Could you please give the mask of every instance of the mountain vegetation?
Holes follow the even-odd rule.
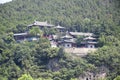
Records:
[[[120,70],[120,15],[120,1],[118,0],[12,0],[14,1],[8,3],[2,4],[0,4],[0,80],[55,80],[77,80],[81,74],[82,74],[87,71],[94,72],[92,73],[97,73],[98,69],[103,66],[107,68],[107,75],[105,80],[119,80]],[[45,38],[40,38],[40,40],[36,42],[28,42],[26,41],[22,43],[18,43],[14,40],[13,33],[22,32],[24,32],[29,24],[33,23],[34,20],[42,21],[46,21],[46,20],[50,23],[57,25],[59,24],[66,27],[68,31],[88,32],[92,32],[93,33],[98,37],[99,37],[99,49],[95,53],[91,53],[86,56],[82,58],[73,58],[69,54],[65,53],[64,53],[62,48],[51,48],[50,45],[50,41]],[[35,30],[42,35],[44,33],[36,28],[34,28],[30,30],[31,34],[37,34]]]

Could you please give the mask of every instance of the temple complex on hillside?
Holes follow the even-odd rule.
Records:
[[[57,32],[54,34],[47,34],[47,37],[45,36],[50,41],[51,47],[62,47],[67,48],[78,47],[76,41],[78,36],[84,36],[84,37],[81,41],[80,45],[82,45],[79,47],[90,48],[96,48],[97,43],[97,39],[93,37],[96,36],[92,33],[75,32],[68,32],[65,27],[59,26],[61,25],[56,26],[47,22],[48,21],[44,22],[35,21],[33,24],[28,25],[26,29],[27,29],[26,32],[20,33],[14,33],[14,38],[17,42],[30,41],[38,41],[40,38],[40,34],[35,35],[31,35],[29,32],[29,31],[31,28],[36,26],[40,28],[39,29],[43,30],[43,28],[48,28],[48,30],[51,28],[55,30]],[[43,36],[44,38],[44,35]]]
[[[76,45],[74,44],[76,44],[75,40],[76,39],[71,36],[67,34],[65,36],[61,37],[59,43],[58,41],[59,47],[63,47],[67,48],[76,47]]]

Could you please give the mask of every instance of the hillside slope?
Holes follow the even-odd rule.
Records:
[[[120,1],[118,0],[12,0],[14,1],[4,4],[0,4],[0,80],[20,80],[26,78],[26,79],[35,80],[78,80],[75,78],[78,78],[86,72],[91,72],[95,74],[100,73],[101,70],[100,67],[104,67],[107,68],[106,74],[108,75],[105,77],[109,79],[107,80],[113,80],[116,76],[120,75],[120,20]],[[61,26],[65,26],[69,31],[74,31],[91,32],[95,33],[96,37],[100,37],[98,38],[100,48],[94,53],[91,53],[82,58],[79,57],[74,59],[71,55],[65,53],[62,48],[52,48],[51,49],[49,40],[45,38],[40,38],[40,40],[35,42],[28,42],[26,41],[22,43],[16,43],[13,37],[13,33],[18,32],[22,32],[26,29],[27,25],[33,23],[34,20],[42,21],[46,21],[46,20],[50,23],[57,25],[60,24]]]
[[[113,30],[117,28],[116,26],[120,25],[120,13],[119,15],[120,10],[119,8],[120,4],[119,0],[94,0],[90,1],[86,0],[59,0],[61,1],[55,0],[18,0],[14,0],[11,2],[6,4],[0,5],[0,12],[1,10],[0,16],[1,26],[6,27],[7,27],[7,30],[15,29],[15,27],[19,24],[27,25],[33,22],[34,20],[45,21],[47,20],[49,22],[57,25],[58,24],[62,25],[66,27],[70,30],[75,31],[93,32],[95,33],[105,32]]]

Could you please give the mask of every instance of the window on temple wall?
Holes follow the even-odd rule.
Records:
[[[69,43],[67,46],[68,47],[70,47]]]
[[[87,77],[86,80],[89,80]]]
[[[93,48],[92,44],[91,47],[92,48]]]

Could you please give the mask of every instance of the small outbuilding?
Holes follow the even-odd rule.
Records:
[[[18,42],[27,41],[35,41],[39,40],[40,36],[39,35],[33,36],[31,35],[27,32],[23,33],[16,33],[13,35],[15,40]]]
[[[59,25],[55,27],[54,28],[59,32],[65,32],[65,27],[63,27]]]
[[[85,38],[84,38],[82,42],[80,43],[87,48],[95,48],[95,47],[97,43],[96,38],[94,38],[90,36]]]
[[[59,46],[66,48],[69,48],[77,46],[76,45],[75,39],[71,36],[66,34],[66,35],[60,38],[62,39],[58,42]]]

